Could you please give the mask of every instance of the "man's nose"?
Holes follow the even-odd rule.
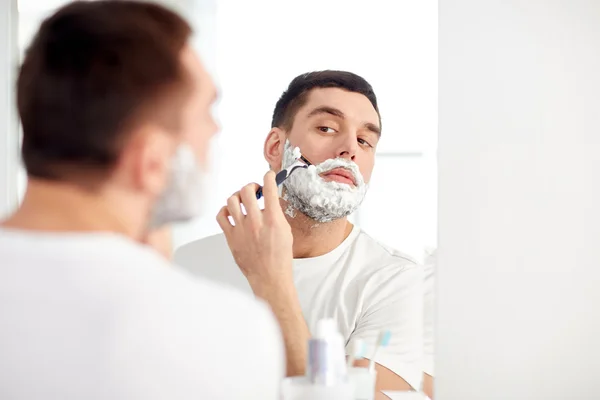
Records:
[[[354,160],[358,149],[358,144],[356,135],[353,133],[348,133],[341,138],[336,152],[337,157],[346,159],[350,160]]]

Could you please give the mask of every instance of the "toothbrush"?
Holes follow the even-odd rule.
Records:
[[[391,336],[391,332],[387,330],[386,331],[382,331],[380,332],[377,340],[376,345],[371,358],[370,357],[369,370],[371,373],[374,372],[375,366],[375,358],[380,347],[386,347],[389,343]]]
[[[348,369],[352,368],[355,361],[364,358],[366,351],[366,345],[362,339],[355,339],[350,345],[349,354],[347,362],[347,367]]]
[[[290,176],[292,172],[299,168],[308,168],[308,166],[312,165],[308,159],[300,154],[299,156],[293,164],[279,172],[276,176],[276,183],[278,187]],[[256,200],[260,199],[263,195],[263,188],[264,187],[260,186],[256,193]]]

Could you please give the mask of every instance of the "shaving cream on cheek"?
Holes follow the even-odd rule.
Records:
[[[355,211],[361,205],[367,190],[367,186],[355,162],[340,158],[327,160],[317,166],[312,165],[305,169],[295,171],[284,183],[288,205],[286,213],[291,216],[290,206],[294,209],[299,211],[316,221],[322,223],[345,217]],[[356,182],[355,186],[337,182],[324,180],[320,174],[337,168],[344,168],[351,172]],[[297,159],[290,143],[286,140],[283,165],[289,165]]]
[[[284,147],[284,151],[281,168],[282,170],[292,165],[295,161],[299,159],[301,155],[301,151],[299,147],[292,147],[289,141],[290,140],[286,140]]]
[[[296,147],[293,149],[292,156],[294,160],[294,161],[300,158],[301,157],[301,153],[299,147]]]

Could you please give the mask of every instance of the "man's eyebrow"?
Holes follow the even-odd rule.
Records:
[[[311,111],[308,115],[309,118],[316,115],[323,114],[330,114],[343,119],[345,117],[344,113],[340,110],[332,107],[326,106],[322,106],[316,108]]]
[[[346,115],[340,110],[332,107],[326,106],[322,106],[314,109],[308,114],[309,118],[317,115],[324,114],[328,114],[344,119]],[[381,136],[381,131],[380,127],[375,124],[367,122],[363,126],[369,131]]]
[[[366,123],[364,124],[365,128],[381,137],[381,131],[380,127],[372,123]]]

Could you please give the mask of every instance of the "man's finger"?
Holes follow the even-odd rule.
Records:
[[[230,216],[227,206],[223,206],[220,210],[216,217],[216,219],[219,225],[227,237],[233,227],[228,217]]]
[[[256,198],[256,192],[260,185],[252,183],[243,187],[240,191],[240,195],[242,203],[246,211],[247,216],[254,220],[259,219],[261,214],[257,199]]]
[[[228,198],[227,203],[227,208],[229,213],[234,221],[235,225],[239,225],[244,217],[241,208],[241,202],[239,192],[236,192],[235,194]]]
[[[275,179],[276,174],[272,171],[268,171],[264,177],[263,193],[265,205],[265,211],[271,212],[276,210],[281,211],[280,207],[278,189]]]

